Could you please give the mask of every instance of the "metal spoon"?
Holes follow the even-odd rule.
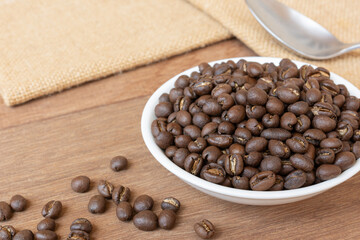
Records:
[[[257,20],[273,37],[286,46],[297,53],[307,58],[320,60],[332,58],[353,50],[359,48],[360,48],[360,43],[344,43],[340,41],[326,29],[316,22],[291,8],[275,0],[245,0],[251,12]]]

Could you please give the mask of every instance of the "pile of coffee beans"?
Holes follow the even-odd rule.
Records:
[[[90,240],[90,234],[93,228],[91,223],[88,219],[84,218],[79,218],[75,220],[74,220],[71,225],[70,228],[70,232],[68,237],[67,240]]]
[[[236,63],[232,61],[225,62],[211,66],[206,63],[199,64],[199,72],[194,72],[189,76],[183,75],[178,78],[169,93],[162,94],[155,109],[156,120],[151,124],[151,130],[156,143],[175,164],[192,174],[214,183],[236,188],[261,191],[268,190],[294,189],[307,186],[337,177],[343,171],[351,167],[360,156],[359,99],[351,95],[343,84],[336,85],[330,78],[330,72],[324,68],[314,68],[307,64],[298,69],[296,65],[288,59],[283,59],[277,67],[272,63],[262,64],[240,60]]]
[[[47,203],[44,206],[41,212],[41,213],[44,218],[43,220],[38,223],[37,228],[38,232],[35,233],[35,239],[57,240],[58,236],[55,232],[56,224],[55,219],[59,218],[62,212],[62,204],[60,201],[52,200]]]

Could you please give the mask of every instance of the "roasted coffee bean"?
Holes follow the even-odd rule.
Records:
[[[306,93],[306,101],[309,105],[313,105],[314,103],[319,102],[322,96],[320,90],[315,88],[313,88],[309,89]]]
[[[170,102],[169,95],[168,93],[163,93],[159,98],[159,102]]]
[[[193,124],[200,128],[203,128],[206,124],[210,122],[211,120],[209,116],[202,112],[198,112],[200,113],[195,113],[193,116]]]
[[[84,231],[78,230],[72,230],[69,234],[67,240],[79,240],[77,239],[86,240],[90,240],[90,236],[89,233],[88,233]]]
[[[280,128],[271,128],[263,130],[260,136],[265,138],[266,139],[270,140],[272,139],[282,141],[288,140],[286,139],[291,138],[291,132],[288,131],[284,129]]]
[[[310,143],[316,146],[318,146],[322,140],[326,138],[326,134],[322,131],[318,129],[308,129],[303,135],[306,140]]]
[[[172,122],[167,125],[166,130],[174,136],[178,136],[182,134],[183,132],[182,128],[179,124],[175,122]]]
[[[241,175],[243,177],[248,177],[246,178],[250,179],[255,175],[260,172],[259,171],[257,168],[256,168],[248,166],[244,167],[244,169]]]
[[[32,231],[28,230],[22,230],[15,234],[15,237],[14,235],[13,240],[32,240],[34,239],[34,235]]]
[[[315,160],[316,152],[316,148],[313,146],[315,145],[309,144],[307,152],[303,154],[313,160]]]
[[[58,235],[53,231],[47,230],[41,230],[43,231],[39,231],[35,233],[35,239],[38,240],[56,240],[58,239]]]
[[[191,153],[185,158],[184,162],[184,166],[185,170],[189,172],[194,175],[198,175],[200,172],[203,165],[203,160],[201,156],[199,154],[195,153]]]
[[[16,233],[16,231],[14,227],[10,225],[6,225],[4,226],[0,226],[0,239],[3,240],[12,240]]]
[[[350,96],[348,97],[347,97],[345,102],[344,107],[345,110],[358,111],[359,107],[360,107],[360,103],[358,98],[354,96]]]
[[[324,149],[319,149],[317,153],[317,156],[315,160],[316,164],[320,165],[323,164],[330,164],[334,163],[335,158],[335,154],[333,150],[329,148],[322,148]]]
[[[290,161],[293,167],[294,167],[297,169],[303,170],[304,172],[308,172],[312,171],[314,167],[314,163],[313,160],[308,157],[304,155],[299,154],[295,154],[290,157]]]
[[[37,228],[38,231],[46,230],[55,231],[56,225],[56,224],[55,220],[54,220],[50,218],[46,218],[44,219],[38,223]]]
[[[248,177],[242,176],[234,176],[231,181],[232,185],[234,188],[248,190],[249,188],[249,181]]]
[[[172,134],[168,132],[164,131],[166,132],[161,131],[155,138],[155,142],[160,148],[165,149],[171,145],[173,144],[174,138]]]
[[[197,223],[194,225],[194,229],[196,233],[200,238],[205,239],[209,239],[213,237],[215,233],[215,228],[214,226],[209,220],[203,219],[201,222]]]
[[[108,199],[111,199],[114,188],[114,186],[109,182],[105,180],[101,180],[98,182],[97,189],[99,193],[99,194]]]
[[[295,136],[291,138],[286,140],[286,143],[288,147],[289,147],[292,152],[297,153],[303,153],[307,152],[309,144],[308,143],[306,139],[301,136]]]
[[[201,133],[201,137],[207,138],[208,136],[212,134],[217,133],[217,131],[219,124],[215,122],[210,122],[208,123],[202,128]]]
[[[201,96],[205,95],[210,94],[214,86],[213,85],[210,79],[203,78],[198,80],[192,87],[193,91],[199,96]]]
[[[285,176],[289,174],[291,172],[295,170],[295,168],[294,168],[289,160],[282,160],[282,168],[279,173],[280,175]]]
[[[340,108],[343,106],[346,100],[344,95],[338,94],[340,95],[335,96],[333,99],[333,103],[339,107]]]
[[[323,139],[320,143],[320,147],[323,148],[329,148],[333,150],[335,154],[340,152],[342,150],[343,146],[342,141],[340,139],[336,138],[325,138],[327,139]]]
[[[167,120],[164,118],[159,118],[155,120],[152,123],[151,128],[152,134],[155,138],[156,137],[162,132],[166,132],[166,130]]]
[[[327,138],[339,138],[340,140],[340,137],[339,132],[335,131],[330,131],[332,132],[329,132],[326,134]]]
[[[232,87],[228,84],[220,84],[216,85],[213,89],[211,93],[211,95],[213,98],[217,98],[219,96],[223,93],[225,93],[230,94],[232,91]]]
[[[268,148],[271,154],[271,155],[276,156],[281,158],[285,158],[285,159],[290,157],[290,149],[286,144],[281,141],[275,140],[270,140],[268,144]]]
[[[290,112],[287,112],[283,114],[280,119],[280,125],[283,129],[287,130],[292,131],[294,127],[297,122],[297,118],[296,118],[295,114],[294,114]]]
[[[256,87],[253,87],[249,89],[247,93],[247,100],[249,104],[254,105],[265,105],[267,101],[268,97],[266,92],[263,90]]]
[[[269,189],[267,190],[272,191],[278,191],[283,190],[284,186],[284,181],[283,177],[279,176],[281,175],[276,175],[275,182],[273,186]]]
[[[267,114],[264,115],[262,119],[262,123],[265,128],[276,128],[278,127],[280,123],[280,119],[278,115],[272,115],[267,113]]]
[[[301,133],[302,133],[309,129],[311,125],[311,121],[310,118],[305,115],[299,115],[301,116],[297,117],[297,122],[295,126],[295,131]]]
[[[262,153],[258,152],[250,152],[249,154],[244,156],[243,160],[246,166],[247,165],[253,167],[257,167],[260,163],[263,158],[263,157]]]
[[[342,153],[343,152],[350,152],[351,150],[350,142],[348,141],[342,141],[343,145]]]
[[[169,99],[171,103],[175,103],[176,99],[181,96],[183,96],[183,92],[184,92],[182,88],[172,88],[170,91],[169,95]]]
[[[230,154],[225,160],[224,164],[225,170],[227,174],[233,176],[238,175],[243,171],[244,165],[243,160],[240,154]]]
[[[104,213],[106,209],[106,202],[105,198],[101,195],[96,195],[92,197],[91,197],[88,204],[88,209],[90,213],[97,214]]]
[[[271,171],[263,171],[265,172],[260,172],[253,176],[250,180],[250,187],[252,190],[259,191],[264,191],[269,189],[274,185],[276,177],[274,173]]]
[[[128,202],[120,202],[116,209],[116,214],[118,219],[122,221],[130,221],[132,219],[133,213],[133,209],[130,203]]]
[[[309,107],[308,103],[307,103],[303,101],[298,101],[288,106],[287,110],[290,112],[294,113],[297,117],[298,116],[305,114],[309,111]]]
[[[161,209],[166,210],[166,209],[171,210],[175,212],[176,212],[180,209],[181,203],[180,205],[180,201],[173,197],[168,197],[164,199],[161,204]]]
[[[169,147],[165,149],[165,154],[168,158],[172,159],[174,157],[175,153],[178,148],[175,146],[169,146]]]
[[[246,143],[245,150],[247,153],[254,152],[261,152],[265,150],[267,146],[268,141],[263,137],[253,137]]]
[[[20,195],[16,195],[12,197],[10,201],[10,205],[13,211],[17,212],[21,212],[21,211],[25,210],[27,204],[27,200],[22,196]]]
[[[186,126],[183,130],[183,134],[186,135],[190,136],[192,140],[193,139],[194,140],[201,136],[201,129],[197,126],[193,125],[190,125]]]
[[[266,108],[267,112],[273,115],[282,115],[284,112],[284,106],[283,102],[278,99],[279,98],[273,97],[269,97],[269,99],[266,104]]]
[[[173,106],[173,110],[176,112],[182,110],[188,111],[191,103],[192,103],[192,101],[190,97],[186,96],[181,96],[180,98],[179,96]],[[172,109],[169,115],[173,112]]]
[[[317,129],[321,130],[326,133],[331,131],[336,128],[336,121],[333,119],[327,116],[323,115],[317,115],[313,118],[312,123],[313,127]]]
[[[219,95],[216,100],[217,100],[218,104],[220,105],[222,110],[226,110],[233,106],[235,103],[234,99],[231,95],[226,93],[223,93]]]
[[[241,89],[237,91],[235,97],[235,101],[236,99],[237,104],[245,106],[247,103],[247,90],[243,89]]]
[[[182,127],[186,127],[186,126],[191,124],[192,118],[189,112],[182,110],[180,110],[180,111],[176,113],[176,122],[182,126]]]
[[[341,169],[339,166],[331,164],[323,164],[319,166],[316,171],[316,177],[320,179],[322,181],[328,180],[336,177],[341,174]]]
[[[42,212],[43,217],[48,218],[56,219],[61,215],[62,209],[62,203],[59,201],[51,200],[53,201],[50,201],[43,207]]]
[[[202,153],[202,158],[206,161],[210,163],[215,162],[222,154],[221,150],[217,147],[213,146],[208,146],[207,149],[206,147]]]
[[[307,178],[305,172],[301,170],[295,170],[287,175],[285,178],[284,188],[287,189],[294,189],[299,188],[305,184]]]
[[[177,80],[176,80],[174,85],[175,85],[176,88],[183,88],[183,89],[188,86],[189,86],[190,81],[188,76],[184,75],[180,75],[182,76],[179,76]]]
[[[221,134],[226,134],[230,135],[234,133],[235,129],[235,128],[234,124],[233,124],[229,122],[221,122],[218,126],[218,132]]]
[[[130,189],[127,187],[125,187],[120,185],[120,186],[115,187],[112,193],[112,198],[113,202],[117,205],[121,202],[125,201],[125,202],[129,201],[131,193]]]
[[[262,119],[262,117],[266,114],[266,110],[265,107],[257,105],[251,106],[253,105],[246,105],[246,114],[248,118]]]
[[[173,111],[173,105],[169,102],[160,102],[160,103],[156,105],[155,110],[155,114],[157,118],[162,117],[167,118]]]
[[[310,172],[305,172],[306,176],[306,181],[302,187],[310,186],[310,185],[314,184],[316,178],[315,173],[316,172],[312,171]]]
[[[278,87],[276,93],[278,97],[283,103],[290,104],[294,103],[299,100],[300,96],[300,91],[295,88],[291,87],[287,86],[289,87]]]
[[[181,148],[177,149],[172,159],[173,162],[180,167],[184,168],[184,163],[185,159],[190,153],[187,148]]]
[[[255,119],[252,118],[250,119],[246,122],[246,127],[251,133],[252,134],[256,136],[261,135],[259,134],[263,131],[264,127],[264,126]]]
[[[280,158],[276,156],[270,156],[272,155],[264,157],[260,164],[260,169],[262,172],[267,171],[271,171],[275,173],[276,174],[280,172],[282,165],[281,160]]]
[[[211,163],[206,165],[201,169],[201,171],[200,175],[206,180],[210,182],[219,184],[225,181],[226,175],[226,173],[224,169],[221,165],[215,163]],[[229,155],[227,155],[227,158],[229,158]]]
[[[235,132],[233,137],[235,142],[240,143],[238,144],[244,145],[251,139],[252,135],[250,131],[248,129],[244,128],[240,128],[238,127]]]
[[[10,206],[10,205],[3,201],[0,201],[0,221],[4,221],[9,220],[12,216],[13,215],[12,210]]]
[[[205,103],[202,107],[203,112],[204,112],[203,114],[211,116],[219,116],[221,114],[222,110],[222,105],[221,105],[214,99],[210,99],[205,102]],[[202,127],[196,124],[195,124],[195,120],[193,119],[194,124],[198,126],[201,128]],[[208,123],[210,121],[209,119]],[[207,119],[209,118],[208,116]]]
[[[207,146],[207,142],[204,138],[200,137],[193,141],[189,142],[188,146],[187,146],[189,151],[192,153],[202,153],[203,151]]]
[[[92,229],[92,225],[90,221],[88,219],[84,218],[79,218],[75,220],[74,220],[71,225],[70,228],[71,231],[83,231],[89,233],[91,233]]]
[[[341,140],[346,141],[350,140],[353,135],[353,129],[351,125],[345,122],[339,122],[337,127],[337,131],[339,134]]]
[[[192,140],[190,136],[184,135],[178,135],[180,136],[176,136],[174,141],[175,145],[179,148],[186,148],[188,145]]]
[[[192,116],[193,115],[202,111],[201,107],[199,106],[195,103],[191,103],[189,107],[189,112]],[[174,113],[172,113],[169,117],[173,114],[177,115],[176,114],[176,112]]]
[[[245,119],[245,108],[241,105],[236,105],[232,107],[227,111],[227,116],[230,122],[235,124],[239,123]]]
[[[158,225],[158,219],[155,213],[154,213],[150,210],[145,210],[136,214],[133,218],[133,222],[135,226],[136,227],[141,230],[144,231],[152,231],[156,229]]]
[[[160,228],[168,230],[172,229],[175,225],[176,219],[176,215],[174,211],[165,209],[161,211],[158,217],[158,223]]]
[[[340,167],[342,171],[344,171],[348,169],[355,164],[356,159],[354,154],[350,152],[339,152],[341,153],[337,153],[335,157],[334,165],[336,165]]]
[[[233,142],[233,138],[229,135],[212,134],[206,139],[209,145],[215,146],[221,148],[225,148],[229,147],[232,143]]]
[[[86,176],[79,176],[72,179],[71,183],[71,187],[73,191],[80,193],[83,193],[88,191],[90,187],[90,179]]]
[[[153,206],[154,202],[152,198],[150,196],[146,195],[139,195],[135,200],[133,205],[135,213],[136,212],[140,212],[146,210],[151,210]]]

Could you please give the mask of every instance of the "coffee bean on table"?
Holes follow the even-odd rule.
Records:
[[[264,172],[260,172],[253,176],[250,180],[250,187],[252,190],[259,191],[264,191],[269,189],[274,185],[276,178],[276,174],[271,171],[262,171]]]
[[[34,233],[33,235],[32,231],[28,230],[22,230],[15,234],[14,238],[12,239],[15,240],[33,240],[34,238]]]
[[[122,156],[116,156],[111,160],[110,165],[111,169],[116,172],[123,170],[127,167],[128,161],[126,157]]]
[[[46,230],[55,231],[56,225],[56,224],[55,220],[54,220],[50,218],[46,218],[44,219],[38,223],[37,228],[38,231]]]
[[[77,239],[86,240],[90,240],[90,234],[84,231],[78,230],[72,230],[68,236],[67,240],[79,240]]]
[[[150,196],[146,195],[139,195],[135,200],[133,205],[135,213],[136,212],[140,212],[146,210],[151,210],[153,206],[154,202],[152,198]]]
[[[20,195],[16,195],[12,197],[10,201],[10,205],[13,210],[13,211],[17,212],[21,212],[21,211],[25,210],[27,204],[27,200],[22,196]]]
[[[35,233],[35,239],[38,240],[57,240],[58,238],[57,234],[53,231],[47,230],[41,230],[43,231],[39,231]]]
[[[13,213],[11,208],[9,204],[3,201],[0,201],[0,221],[4,221],[8,220],[12,217]]]
[[[53,201],[50,201],[43,207],[42,212],[43,217],[47,218],[56,219],[61,215],[62,209],[62,203],[59,201],[51,200]]]
[[[4,226],[0,226],[0,239],[3,240],[12,240],[16,233],[16,231],[14,227],[10,225],[6,225]]]
[[[75,220],[74,220],[71,225],[70,228],[71,231],[77,230],[84,231],[88,233],[90,233],[92,230],[92,225],[90,221],[88,219],[84,218],[79,218]]]
[[[90,187],[90,178],[89,178],[86,176],[79,176],[72,179],[71,183],[71,187],[73,190],[74,191],[78,193],[83,193],[88,191]]]
[[[133,222],[135,226],[136,227],[141,230],[146,231],[152,231],[156,229],[158,225],[158,219],[155,213],[150,210],[143,210],[145,211],[138,212],[133,218]]]
[[[161,209],[166,210],[166,209],[173,210],[175,212],[177,212],[179,210],[181,203],[180,205],[180,201],[173,197],[167,197],[162,201],[161,205]]]
[[[99,194],[103,196],[105,198],[110,199],[112,198],[112,194],[114,189],[114,186],[109,182],[105,180],[100,180],[98,183],[97,187]]]
[[[130,203],[128,202],[120,202],[117,207],[116,210],[116,214],[119,220],[123,221],[127,221],[131,220],[131,219],[133,215],[133,209]]]
[[[196,233],[200,238],[205,239],[209,239],[213,237],[215,233],[215,228],[214,226],[209,220],[203,219],[201,222],[197,223],[194,225],[194,229]]]
[[[175,225],[176,219],[176,215],[174,211],[167,209],[161,211],[158,217],[158,223],[160,228],[168,230],[172,229]]]
[[[124,202],[129,201],[131,193],[130,189],[128,187],[120,186],[122,185],[115,187],[112,194],[112,198],[113,202],[117,205],[121,202],[126,201]]]
[[[88,209],[90,213],[97,214],[104,213],[106,209],[106,202],[105,198],[101,195],[96,195],[92,197],[91,197],[88,204]]]

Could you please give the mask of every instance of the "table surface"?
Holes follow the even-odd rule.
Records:
[[[29,229],[35,232],[37,223],[42,220],[41,211],[44,204],[51,200],[61,200],[64,206],[63,214],[57,221],[57,232],[61,239],[66,239],[72,220],[81,217],[88,218],[94,225],[92,239],[102,240],[117,239],[198,239],[193,230],[193,224],[205,218],[213,222],[217,231],[215,239],[360,239],[360,233],[360,203],[359,192],[360,174],[339,186],[313,198],[295,203],[277,206],[248,206],[223,201],[197,191],[180,180],[165,169],[150,154],[143,141],[140,130],[140,119],[143,108],[150,95],[162,84],[173,76],[201,62],[241,56],[256,55],[238,40],[232,39],[130,71],[86,84],[55,95],[36,100],[14,108],[9,108],[0,103],[0,201],[9,201],[14,194],[21,194],[29,200],[29,206],[26,211],[14,214],[11,220],[0,224],[11,224],[18,230]],[[164,197],[173,196],[181,201],[182,207],[178,214],[176,227],[170,231],[159,229],[152,232],[143,232],[136,229],[132,222],[126,223],[118,221],[115,212],[115,205],[109,200],[106,213],[99,215],[90,214],[86,209],[90,197],[97,194],[96,182],[104,178],[116,185],[120,184],[129,187],[132,192],[132,199],[141,194],[148,194],[155,199],[154,211],[159,214],[161,201]],[[71,178],[80,175],[87,175],[92,181],[91,191],[79,195],[70,189]],[[128,170],[116,173],[109,168],[110,159],[117,155],[125,155],[129,160]]]

